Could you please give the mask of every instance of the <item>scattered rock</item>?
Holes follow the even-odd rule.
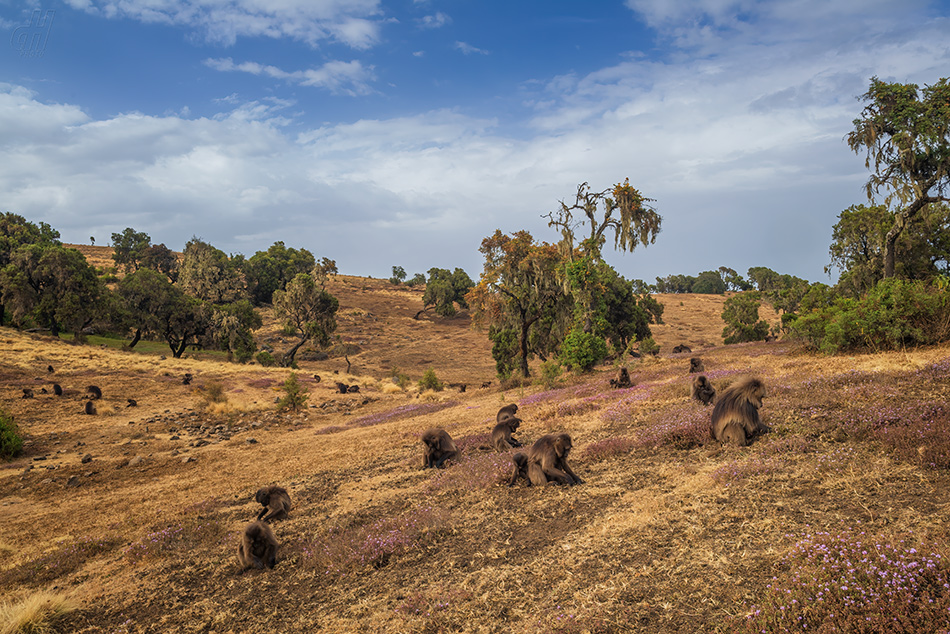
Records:
[[[83,456],[82,455],[81,462],[82,464],[86,464],[92,461],[93,457],[88,453]]]
[[[245,442],[248,444],[256,444],[259,442],[254,438],[247,438]]]
[[[181,459],[181,464],[185,464],[197,461],[196,460],[193,456],[186,456]]]
[[[66,486],[69,487],[78,487],[80,484],[79,475],[71,475],[67,481]]]
[[[139,466],[145,463],[145,458],[141,456],[135,456],[128,462],[128,466],[132,467]]]

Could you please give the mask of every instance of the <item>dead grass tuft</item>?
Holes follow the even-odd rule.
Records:
[[[62,594],[46,592],[37,592],[18,602],[0,604],[0,634],[45,634],[54,632],[57,621],[63,616],[75,610],[78,606],[70,598]]]

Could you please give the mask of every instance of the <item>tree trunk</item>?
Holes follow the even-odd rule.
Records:
[[[530,326],[534,320],[526,320],[522,319],[522,324],[520,342],[520,369],[523,377],[526,378],[530,377],[528,363],[528,331]]]
[[[309,337],[304,337],[284,354],[281,360],[281,365],[284,367],[291,367],[294,362],[294,358],[300,347],[309,340]]]
[[[888,232],[885,237],[884,250],[884,279],[894,277],[896,265],[896,242],[909,221],[922,209],[930,202],[940,200],[938,199],[925,198],[916,200],[909,206],[903,210],[896,213],[894,223]]]
[[[136,344],[140,341],[141,337],[141,329],[136,329],[135,333],[132,340],[128,345],[129,350],[130,349],[134,348]]]
[[[183,354],[187,347],[187,339],[183,338],[177,347],[178,348],[172,347],[173,355],[174,358],[181,358],[182,354]]]

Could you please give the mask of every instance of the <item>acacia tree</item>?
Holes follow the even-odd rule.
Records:
[[[478,283],[465,297],[472,310],[473,325],[489,326],[489,335],[494,342],[493,354],[500,376],[509,376],[515,362],[523,377],[529,377],[528,358],[532,352],[542,354],[549,352],[562,339],[550,336],[550,331],[564,323],[565,307],[569,307],[570,299],[564,292],[558,279],[557,271],[561,261],[557,246],[544,243],[536,244],[530,233],[522,230],[508,236],[498,231],[483,240],[479,251],[485,256],[484,271]],[[543,323],[546,336],[532,336]]]
[[[312,341],[321,346],[329,344],[331,335],[337,326],[335,316],[339,307],[339,301],[324,289],[319,287],[310,274],[300,273],[286,285],[286,289],[274,291],[273,304],[277,316],[293,328],[299,339],[283,356],[281,362],[286,367],[293,366],[295,354],[307,341]]]
[[[946,195],[950,184],[950,85],[945,77],[921,89],[915,84],[886,83],[873,76],[868,92],[861,96],[867,103],[847,138],[848,145],[857,154],[866,153],[865,166],[873,171],[866,184],[868,200],[873,202],[875,194],[885,192],[884,205],[895,203],[894,222],[885,236],[883,248],[883,277],[889,278],[895,275],[897,241],[902,232],[934,203],[950,201]]]
[[[465,271],[459,267],[450,272],[448,269],[441,269],[433,267],[428,272],[429,276],[423,298],[423,309],[417,312],[414,318],[418,319],[423,313],[431,309],[437,314],[444,317],[451,317],[457,313],[456,304],[461,308],[469,307],[464,296],[474,287],[474,283]]]

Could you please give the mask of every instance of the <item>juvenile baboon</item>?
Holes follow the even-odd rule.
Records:
[[[360,389],[361,388],[357,385],[352,385],[348,386],[347,391],[349,393],[359,393]]]
[[[621,367],[618,372],[617,378],[609,380],[610,387],[621,388],[626,388],[631,387],[632,383],[628,371],[626,367]]]
[[[88,400],[85,404],[84,410],[86,415],[96,415],[97,411],[95,406],[92,400]]]
[[[320,375],[316,374],[314,374],[313,377],[316,383],[320,383],[321,382],[321,378]]]
[[[63,394],[63,390],[61,386],[57,383],[54,383],[53,388],[54,394],[58,396],[62,396]]]
[[[481,388],[488,388],[491,386],[492,382],[493,381],[486,381],[481,384]]]
[[[259,489],[256,493],[255,500],[264,507],[260,512],[256,519],[266,522],[273,520],[285,519],[292,508],[291,501],[288,492],[284,488],[277,486],[270,486]]]
[[[507,451],[515,447],[523,447],[522,443],[511,436],[520,426],[521,420],[513,416],[505,418],[500,422],[495,425],[491,433],[493,447],[498,451],[503,452]]]
[[[183,385],[190,385],[194,376],[190,373],[186,373],[183,377],[182,382]]]
[[[712,437],[724,444],[731,443],[741,446],[746,446],[751,438],[768,429],[760,420],[758,410],[762,405],[762,400],[767,394],[762,380],[750,377],[737,381],[724,390],[715,404],[712,414],[710,429]]]
[[[127,401],[127,407],[135,407],[138,405],[136,400],[132,398],[128,398]]]
[[[496,422],[501,422],[505,419],[515,417],[517,412],[519,408],[517,404],[512,403],[512,404],[507,405],[500,408],[496,415]]]
[[[512,455],[513,469],[512,476],[509,482],[508,486],[514,486],[519,479],[523,478],[527,481],[529,486],[544,486],[548,481],[539,464],[529,461],[525,453],[519,452]]]
[[[566,433],[543,435],[527,450],[527,462],[536,464],[547,480],[569,485],[580,484],[584,481],[576,475],[567,463],[567,458],[572,446],[572,441],[570,435]],[[529,463],[529,477],[531,474]]]
[[[54,369],[52,365],[48,365],[47,368],[47,372],[49,373],[53,373],[54,371]]]
[[[336,382],[336,386],[339,393],[343,394],[347,394],[349,386],[346,384],[340,382]]]
[[[254,521],[244,529],[237,553],[239,561],[243,570],[250,568],[262,569],[266,567],[271,568],[275,566],[278,543],[270,526],[261,521]]]
[[[705,368],[702,359],[698,357],[693,357],[695,358],[690,358],[690,366],[689,373],[700,373],[705,371]]]
[[[705,375],[700,374],[693,379],[691,390],[691,398],[699,401],[704,405],[708,405],[713,401],[716,391]]]
[[[467,384],[463,384],[465,383],[461,384],[460,383],[459,388],[458,387],[460,393],[465,393],[467,389]]]
[[[102,395],[101,389],[95,385],[89,385],[87,388],[87,393],[91,394],[91,398],[96,399],[101,399]]]
[[[23,388],[22,390],[23,394],[21,398],[28,399],[34,398],[34,394],[32,389],[30,388]]]
[[[692,352],[691,348],[683,344],[675,346],[672,350],[673,353],[688,353]]]
[[[424,451],[424,461],[423,468],[441,468],[446,460],[452,460],[456,458],[458,454],[458,450],[451,437],[446,431],[440,428],[432,428],[422,434],[421,439],[425,446]]]

